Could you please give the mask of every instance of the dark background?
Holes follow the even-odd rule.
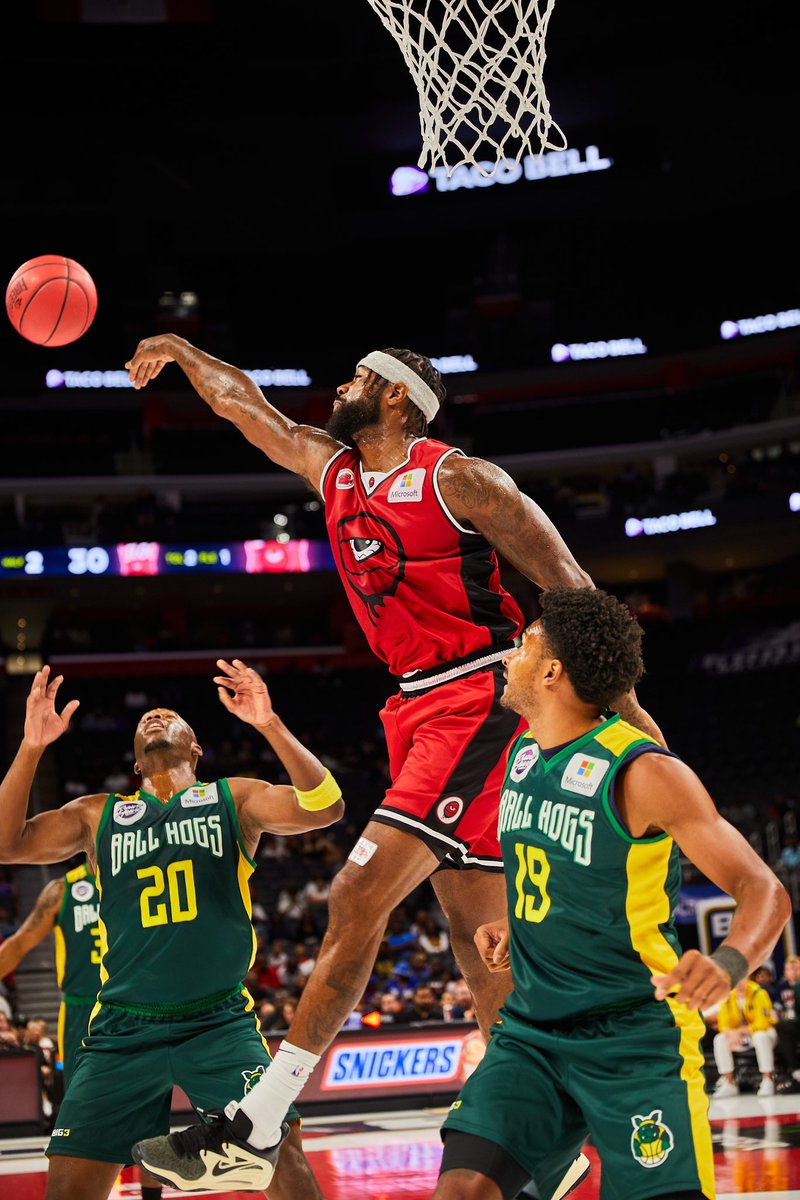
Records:
[[[19,8],[19,30],[3,45],[5,182],[1,202],[5,277],[26,259],[45,253],[65,254],[81,262],[95,278],[101,302],[94,325],[78,344],[60,351],[37,349],[4,327],[4,391],[40,387],[42,366],[121,367],[140,337],[156,331],[163,292],[196,291],[202,324],[189,327],[203,346],[245,366],[303,366],[327,386],[348,374],[356,357],[375,345],[409,345],[433,355],[471,351],[486,368],[546,364],[551,342],[639,335],[653,351],[711,344],[723,320],[797,305],[796,45],[792,6],[770,1],[682,6],[559,0],[550,21],[545,79],[553,113],[573,147],[596,146],[616,163],[607,173],[401,198],[388,195],[393,167],[415,162],[420,149],[415,88],[399,51],[366,0],[290,6],[213,3],[40,2]],[[518,300],[512,321],[499,328],[490,297],[510,293]],[[189,20],[139,21],[158,9]]]

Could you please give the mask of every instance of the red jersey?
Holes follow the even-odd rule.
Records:
[[[460,525],[446,507],[438,487],[438,473],[446,457],[462,451],[430,438],[413,441],[406,460],[387,473],[365,471],[358,450],[343,447],[324,467],[319,489],[325,501],[327,526],[336,564],[357,618],[375,654],[399,677],[503,648],[513,641],[523,627],[523,617],[514,599],[501,587],[497,555],[481,533]]]

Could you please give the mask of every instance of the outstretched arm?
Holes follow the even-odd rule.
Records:
[[[536,503],[522,492],[507,472],[485,460],[451,455],[442,466],[439,477],[440,490],[449,510],[458,521],[473,526],[518,571],[544,589],[555,586],[594,587],[591,577],[580,567],[553,523]],[[666,746],[662,732],[649,715],[638,703],[632,690],[614,706],[624,719]]]
[[[485,460],[450,455],[439,472],[439,484],[442,496],[449,510],[459,523],[473,526],[519,572],[543,588],[557,586],[592,587],[592,579],[578,564],[553,523],[535,502],[522,493],[510,476],[499,467]]]
[[[641,837],[662,830],[670,835],[699,870],[736,901],[736,910],[723,945],[736,951],[746,960],[748,974],[770,956],[791,914],[791,902],[783,885],[737,830],[721,816],[700,780],[688,766],[676,759],[648,753],[633,761],[622,775],[616,790],[616,802],[632,836]],[[713,958],[692,950],[685,952],[676,966],[668,975],[653,978],[658,1000],[675,993],[678,1000],[692,1008],[707,1008],[729,996],[732,977]]]
[[[216,414],[232,422],[247,439],[277,464],[303,477],[318,491],[323,466],[342,445],[322,430],[294,422],[268,403],[261,390],[244,372],[198,349],[176,334],[165,334],[142,340],[131,359],[125,364],[131,381],[137,389],[144,387],[159,374],[167,363],[174,362],[180,367],[198,394]]]
[[[50,881],[41,892],[32,911],[13,935],[4,940],[0,946],[0,979],[13,972],[25,956],[42,941],[53,929],[64,897],[65,885],[63,878]]]
[[[254,727],[269,743],[289,775],[293,786],[271,785],[263,781],[243,778],[229,781],[245,841],[254,848],[262,832],[290,834],[327,826],[340,819],[345,811],[340,789],[320,760],[292,734],[275,712],[265,682],[257,672],[238,659],[230,663],[220,659],[217,664],[222,674],[214,678],[220,700],[227,710]]]
[[[50,668],[46,666],[35,675],[26,705],[26,716],[23,739],[17,754],[0,786],[0,862],[48,863],[61,861],[80,851],[92,852],[94,831],[91,827],[92,815],[103,797],[84,797],[69,803],[60,809],[46,812],[30,818],[26,817],[31,788],[37,767],[45,748],[65,732],[79,702],[74,700],[67,703],[61,713],[56,712],[55,701],[62,676],[50,680]]]

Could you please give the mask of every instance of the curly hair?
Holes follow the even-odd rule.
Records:
[[[644,674],[641,647],[643,632],[628,608],[614,597],[603,591],[587,588],[554,587],[544,592],[540,599],[542,611],[541,622],[547,642],[555,657],[560,660],[579,699],[603,709],[628,692]]]
[[[381,352],[392,356],[412,369],[432,391],[442,406],[446,397],[446,390],[439,372],[427,357],[407,349],[385,348]],[[408,425],[409,431],[421,437],[426,436],[428,431],[428,422],[421,410],[412,404],[409,410]]]

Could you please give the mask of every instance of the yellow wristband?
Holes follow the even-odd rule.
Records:
[[[327,768],[322,782],[314,789],[305,792],[295,787],[296,794],[301,808],[311,811],[323,810],[336,804],[342,796],[341,789]]]

